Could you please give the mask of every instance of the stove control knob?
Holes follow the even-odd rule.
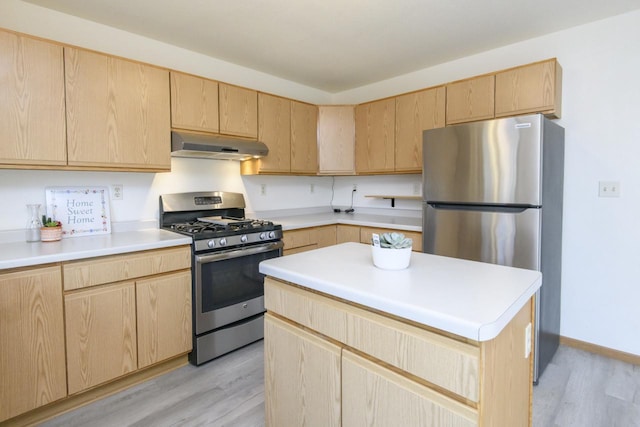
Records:
[[[248,239],[247,235],[243,235],[240,237],[240,241],[243,243],[245,243],[249,240]]]
[[[264,240],[267,237],[265,232],[261,232],[259,235],[260,240]]]
[[[268,237],[271,239],[275,238],[275,233],[274,231],[270,231],[268,234]]]
[[[221,238],[219,241],[219,245],[221,246],[225,246],[227,243],[227,242],[226,238]]]
[[[209,240],[207,244],[208,247],[210,248],[214,248],[215,246],[215,241],[213,240]]]

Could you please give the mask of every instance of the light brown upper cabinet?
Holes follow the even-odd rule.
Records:
[[[242,162],[241,167],[241,174],[317,174],[317,106],[311,105],[264,93],[258,93],[258,140],[266,144],[269,149],[268,155],[259,159],[254,159]]]
[[[327,105],[319,107],[318,116],[318,126],[317,137],[319,168],[319,174],[342,175],[355,175],[355,106],[351,105]]]
[[[69,166],[84,166],[90,168],[166,171],[170,170],[170,122],[169,71],[160,68],[80,49],[65,47],[65,71],[68,160]]]
[[[395,157],[395,172],[409,172],[422,173],[422,154],[423,130],[445,127],[445,121],[446,90],[444,86],[433,88],[396,97]]]
[[[318,107],[313,105],[291,100],[291,125],[290,129],[291,141],[291,149],[290,153],[291,163],[291,172],[298,174],[316,174],[318,170],[317,128],[318,116]]]
[[[218,87],[218,82],[207,79],[172,71],[170,74],[171,82],[171,124],[172,128],[217,133],[219,132]]]
[[[388,172],[393,172],[395,167],[395,97],[358,105],[355,109],[355,124],[356,132],[355,157],[356,173],[361,174]]]
[[[223,83],[219,83],[219,109],[220,133],[256,139],[258,135],[258,97],[256,91]]]
[[[559,118],[561,114],[562,70],[560,65],[554,57],[548,60],[510,69],[497,73],[495,79],[495,117],[501,117],[531,113],[542,113],[553,118]]]
[[[459,123],[489,119],[494,118],[494,99],[495,75],[484,75],[454,82],[446,85],[446,125]]]
[[[0,31],[0,141],[0,166],[23,167],[30,165],[66,165],[67,159],[65,121],[63,46],[26,37],[5,31]]]
[[[258,93],[259,114],[258,139],[263,142],[268,146],[269,151],[268,155],[260,159],[248,161],[256,164],[258,168],[258,173],[289,173],[291,166],[291,100],[263,93]]]

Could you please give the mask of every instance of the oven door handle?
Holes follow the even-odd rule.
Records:
[[[195,258],[196,263],[201,264],[225,260],[235,258],[254,255],[256,254],[278,250],[284,247],[284,244],[281,240],[276,242],[272,242],[247,248],[246,247],[227,251],[203,255],[196,255]]]

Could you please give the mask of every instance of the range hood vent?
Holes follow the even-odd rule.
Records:
[[[212,135],[192,133],[180,131],[172,131],[172,135],[171,140],[173,157],[205,158],[233,160],[243,161],[268,155],[268,147],[264,143],[257,141],[232,137],[221,135]]]

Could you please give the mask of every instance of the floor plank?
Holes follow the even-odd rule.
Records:
[[[138,427],[157,426],[163,427],[176,426],[186,427],[207,426],[260,427],[264,425],[263,341],[259,341],[199,367],[189,365],[43,423],[43,427],[77,427],[84,426],[101,427],[124,426]],[[533,427],[640,427],[640,367],[562,345],[534,388]]]

